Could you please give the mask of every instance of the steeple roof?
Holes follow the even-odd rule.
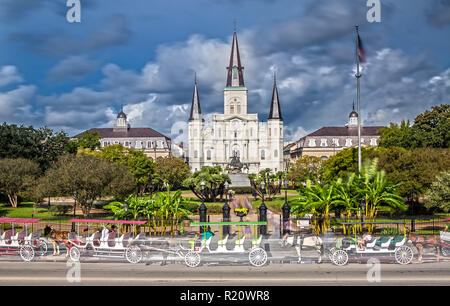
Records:
[[[272,97],[270,111],[268,120],[269,119],[278,119],[282,120],[282,118],[280,106],[279,99],[276,82],[276,78],[274,74],[274,79],[273,92]]]
[[[191,109],[190,116],[189,120],[196,120],[201,119],[201,110],[198,92],[198,90],[197,81],[195,77],[195,82],[193,95]]]
[[[228,72],[227,77],[227,87],[244,87],[243,68],[241,64],[239,51],[236,31],[235,30],[233,36],[232,47],[230,57],[230,62],[227,68]]]

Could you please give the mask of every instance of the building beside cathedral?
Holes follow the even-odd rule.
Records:
[[[109,145],[120,144],[127,148],[143,150],[148,157],[155,159],[158,157],[164,157],[171,156],[171,150],[172,146],[170,138],[150,128],[132,128],[128,122],[126,114],[121,110],[117,117],[116,122],[112,128],[93,128],[87,131],[92,132],[97,132],[102,137],[100,140],[100,146],[104,147]]]
[[[257,173],[265,168],[269,168],[276,172],[283,170],[283,122],[277,88],[276,79],[274,78],[272,98],[270,102],[270,112],[267,122],[258,122],[258,114],[247,113],[248,102],[247,97],[248,90],[245,86],[243,68],[240,57],[236,31],[233,36],[230,59],[227,74],[226,85],[224,89],[224,114],[214,114],[211,126],[206,126],[201,110],[198,86],[196,80],[195,82],[189,121],[189,151],[188,156],[190,168],[192,172],[199,170],[204,166],[214,166],[219,165],[224,169],[230,169],[232,160],[236,163],[237,159],[242,167],[240,171],[246,173]],[[269,102],[266,107],[269,108]]]
[[[353,109],[349,115],[349,122],[344,126],[329,126],[323,127],[301,138],[297,141],[289,144],[284,147],[284,158],[292,162],[301,157],[306,155],[319,157],[325,160],[346,148],[358,146],[358,113]],[[377,146],[381,135],[379,130],[385,127],[383,126],[361,126],[361,146]]]

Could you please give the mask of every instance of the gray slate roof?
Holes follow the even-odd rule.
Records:
[[[91,132],[95,132],[94,131],[98,132],[101,137],[104,138],[122,138],[143,137],[163,137],[169,140],[170,140],[170,138],[150,128],[129,128],[128,131],[124,132],[115,132],[113,128],[93,128],[87,131]],[[77,137],[81,135],[81,134],[74,136]]]

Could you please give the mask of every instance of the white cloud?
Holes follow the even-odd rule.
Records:
[[[8,85],[13,83],[22,82],[23,80],[21,76],[18,72],[18,68],[12,65],[5,65],[7,66],[2,66],[0,69],[0,87]]]

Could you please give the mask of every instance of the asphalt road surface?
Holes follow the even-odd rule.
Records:
[[[0,261],[0,285],[114,285],[199,286],[216,285],[220,286],[239,285],[262,286],[273,285],[277,286],[302,285],[427,285],[431,286],[442,285],[450,285],[450,262],[411,264],[407,265],[389,264],[382,264],[375,266],[364,263],[352,263],[342,267],[335,266],[329,263],[315,264],[271,264],[258,268],[247,265],[204,265],[194,268],[190,268],[180,264],[141,263],[136,265],[120,262],[83,262],[79,263],[80,271],[73,263],[61,262],[40,262]]]

